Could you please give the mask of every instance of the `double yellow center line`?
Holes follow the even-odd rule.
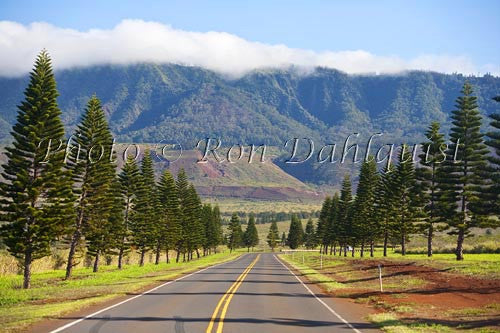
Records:
[[[259,259],[260,253],[250,264],[236,280],[222,297],[219,301],[212,315],[211,319],[205,333],[212,333],[215,323],[216,319],[219,318],[218,325],[216,333],[222,333],[223,323],[227,310],[232,298],[237,290],[241,285],[248,274],[257,262]],[[218,316],[220,309],[221,311],[219,317]]]

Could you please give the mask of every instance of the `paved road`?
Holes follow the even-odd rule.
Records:
[[[302,283],[275,255],[268,254],[247,254],[236,260],[208,268],[157,288],[149,293],[126,300],[120,304],[90,316],[69,318],[66,325],[52,332],[119,333],[117,332],[146,333],[166,332],[181,333],[208,332],[206,333],[239,332],[245,333],[260,332],[294,333],[300,332],[378,332],[363,320],[363,307],[341,300],[336,300],[322,295],[316,287]]]

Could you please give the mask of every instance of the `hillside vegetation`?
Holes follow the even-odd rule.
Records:
[[[215,73],[200,68],[175,65],[140,64],[128,66],[98,66],[60,71],[55,74],[60,94],[58,101],[62,111],[62,119],[69,133],[73,132],[88,99],[95,93],[101,99],[113,133],[118,142],[143,142],[176,141],[191,150],[198,140],[208,137],[219,137],[227,147],[233,144],[268,144],[282,147],[287,139],[308,137],[315,140],[316,147],[326,143],[342,144],[349,133],[358,132],[360,145],[365,146],[364,139],[372,133],[384,132],[383,143],[421,142],[426,126],[433,120],[441,122],[445,131],[450,125],[450,113],[454,108],[454,101],[466,79],[474,86],[481,113],[490,115],[496,108],[491,98],[499,92],[500,78],[488,75],[481,77],[468,77],[427,72],[410,72],[398,75],[349,75],[335,70],[320,68],[306,75],[290,70],[255,71],[237,80],[229,80]],[[17,112],[16,106],[23,98],[22,94],[28,77],[16,78],[0,78],[0,141],[10,141],[9,131]],[[277,164],[300,180],[317,184],[329,183],[338,184],[342,171],[337,165],[310,163],[292,166],[283,164],[284,157]]]

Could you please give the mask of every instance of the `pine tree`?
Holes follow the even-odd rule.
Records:
[[[317,244],[316,241],[316,236],[313,222],[311,218],[309,218],[307,223],[306,226],[304,236],[304,243],[307,249],[311,249],[315,248]]]
[[[271,249],[273,253],[278,244],[280,240],[279,237],[279,233],[276,221],[274,220],[273,220],[269,229],[269,231],[267,237],[267,243]]]
[[[25,99],[18,108],[17,122],[12,129],[13,144],[6,148],[7,161],[3,166],[2,175],[4,179],[0,186],[0,219],[2,223],[1,234],[9,252],[18,260],[24,271],[23,289],[31,288],[31,267],[33,260],[47,256],[50,252],[50,244],[66,232],[67,224],[74,216],[73,198],[70,174],[64,167],[64,144],[58,149],[59,144],[64,140],[64,128],[60,118],[61,112],[58,107],[56,99],[58,94],[49,56],[44,49],[38,56],[30,76],[30,81],[24,93]]]
[[[169,250],[174,249],[177,243],[182,237],[182,227],[180,221],[180,210],[178,193],[175,180],[172,175],[168,170],[165,170],[161,178],[158,186],[160,203],[162,211],[161,216],[163,223],[162,235],[166,253],[166,262],[170,264]]]
[[[233,213],[230,221],[229,228],[229,233],[228,246],[231,252],[235,249],[241,246],[242,242],[242,231],[240,221],[238,216],[237,213]]]
[[[301,221],[300,220],[297,216],[296,214],[292,214],[291,219],[291,221],[289,229],[287,241],[288,245],[291,249],[296,249],[302,245],[303,241],[303,237],[304,233]]]
[[[215,231],[215,238],[212,245],[214,253],[218,253],[216,252],[218,244],[219,245],[223,245],[223,238],[222,220],[219,207],[216,205],[213,210],[213,215]]]
[[[125,200],[122,194],[122,189],[119,174],[115,174],[113,181],[112,186],[110,193],[112,204],[109,220],[110,229],[109,238],[109,243],[106,248],[105,254],[112,255],[119,255],[123,245],[122,239],[123,231],[125,224]],[[131,244],[126,244],[129,246]]]
[[[102,192],[103,190],[101,201],[98,205],[95,205],[89,209],[89,219],[84,232],[87,244],[87,254],[94,257],[93,273],[98,271],[101,257],[107,254],[113,254],[113,250],[117,243],[116,235],[117,229],[121,224],[123,219],[122,202],[120,195],[118,182],[116,178],[111,180],[111,184],[101,188]]]
[[[137,196],[138,189],[141,187],[140,182],[142,181],[139,169],[135,161],[132,157],[129,157],[123,167],[119,175],[120,189],[124,201],[123,205],[123,215],[122,225],[117,229],[118,245],[118,268],[121,269],[123,264],[123,257],[130,249],[133,242],[132,226],[133,216],[136,210]]]
[[[349,175],[345,175],[342,185],[341,193],[339,202],[339,206],[337,224],[337,233],[341,249],[343,248],[344,252],[344,256],[347,256],[346,249],[349,244],[353,244],[354,238],[352,226],[351,212],[352,208],[352,196],[351,183]],[[354,245],[351,252],[354,254]]]
[[[438,179],[442,164],[446,156],[443,149],[445,148],[444,135],[439,132],[441,125],[437,122],[433,122],[428,129],[425,134],[428,140],[422,144],[423,148],[423,152],[419,155],[420,161],[420,167],[416,169],[416,176],[418,181],[419,193],[421,197],[420,199],[424,206],[424,212],[425,212],[423,228],[421,229],[427,237],[427,255],[432,257],[432,249],[433,237],[435,232],[436,224],[439,220],[438,205],[439,196]]]
[[[486,139],[485,144],[491,148],[491,153],[488,157],[488,162],[483,172],[484,179],[486,180],[485,186],[482,187],[479,202],[475,205],[474,210],[485,216],[492,217],[485,226],[492,227],[497,227],[500,222],[496,217],[500,216],[500,112],[499,112],[488,115],[491,120],[490,125],[494,129],[486,134]],[[500,103],[500,96],[496,96],[494,100]]]
[[[395,227],[394,216],[395,203],[396,199],[393,194],[393,181],[395,173],[391,164],[381,173],[375,192],[376,192],[375,206],[376,230],[374,234],[375,237],[381,236],[383,240],[383,256],[387,257],[387,250],[389,239],[393,236]]]
[[[439,181],[440,195],[440,207],[441,215],[452,229],[451,234],[457,235],[456,260],[463,260],[463,244],[465,239],[470,233],[471,228],[479,225],[481,214],[475,214],[473,210],[474,204],[480,200],[480,192],[484,182],[480,173],[485,169],[487,149],[483,142],[483,136],[480,131],[481,119],[477,104],[477,97],[473,96],[472,86],[466,82],[461,90],[462,95],[456,99],[456,110],[452,111],[452,122],[453,126],[450,131],[451,143],[448,147],[447,158],[442,167],[443,171]]]
[[[176,182],[177,192],[179,200],[180,214],[180,219],[181,233],[176,245],[176,251],[177,253],[176,262],[179,262],[180,254],[182,253],[185,261],[185,255],[187,250],[188,232],[188,221],[189,217],[188,206],[188,193],[189,183],[185,171],[182,167],[178,173]]]
[[[159,199],[153,171],[153,162],[150,151],[146,149],[141,164],[140,180],[138,184],[137,193],[137,201],[135,214],[133,215],[132,224],[134,243],[140,254],[140,266],[144,266],[145,256],[146,252],[150,249],[154,249],[158,257],[158,253],[162,245],[159,234],[159,229],[161,226],[159,223]]]
[[[376,232],[376,225],[377,221],[375,217],[375,208],[376,188],[378,181],[378,175],[375,160],[371,159],[362,163],[356,195],[353,205],[352,222],[355,232],[356,237],[358,238],[361,245],[360,256],[363,257],[365,244],[369,241],[371,250],[370,252],[373,257],[374,235]]]
[[[418,213],[418,202],[414,163],[413,164],[411,153],[407,145],[402,145],[399,155],[398,165],[395,168],[391,186],[392,196],[394,203],[394,211],[395,227],[397,232],[400,237],[401,251],[401,255],[406,255],[406,243],[410,234],[415,231],[415,224]]]
[[[323,202],[317,224],[316,233],[317,240],[320,245],[320,252],[327,253],[329,241],[329,232],[328,228],[331,205],[331,199],[328,195]]]
[[[97,234],[101,228],[105,231],[105,225],[108,221],[110,212],[113,202],[109,194],[115,175],[115,167],[111,159],[111,152],[113,140],[106,118],[99,99],[94,95],[89,100],[81,120],[72,138],[75,142],[68,147],[68,165],[71,170],[74,183],[74,192],[77,196],[76,217],[73,224],[66,270],[66,279],[71,278],[76,251],[81,242],[83,236],[87,243],[90,254],[96,256],[94,265],[97,270],[100,251],[99,247],[96,243],[100,237]],[[94,244],[89,244],[90,240],[94,240]],[[86,234],[86,232],[92,233],[92,236]]]
[[[214,241],[216,233],[215,226],[214,216],[212,208],[210,204],[203,204],[201,212],[201,216],[202,222],[204,226],[204,234],[203,251],[204,257],[210,253],[211,248],[213,248],[212,243]]]
[[[186,219],[187,221],[186,232],[188,259],[192,259],[193,252],[196,252],[198,258],[200,257],[199,248],[202,247],[204,240],[204,227],[201,220],[201,210],[202,208],[201,201],[193,185],[191,183],[188,188],[188,196],[186,201],[187,205],[185,212],[186,212]]]
[[[338,192],[337,192],[332,196],[331,200],[328,219],[327,230],[327,236],[325,240],[325,243],[330,245],[330,254],[336,254],[336,246],[339,240],[338,237],[339,232],[338,227],[339,206],[340,198]]]
[[[249,218],[247,225],[247,227],[244,233],[244,237],[243,237],[245,245],[248,249],[248,252],[250,252],[250,248],[252,248],[259,244],[258,232],[255,223],[255,215],[251,212]]]

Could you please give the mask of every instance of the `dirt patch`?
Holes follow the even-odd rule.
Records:
[[[399,262],[391,260],[346,260],[344,264],[327,269],[327,274],[337,281],[346,285],[346,289],[340,289],[334,292],[337,295],[350,298],[373,305],[381,311],[387,311],[396,312],[401,319],[412,322],[434,323],[454,327],[471,328],[500,327],[500,280],[494,279],[478,278],[450,272],[447,268],[441,269],[427,266],[414,262]],[[384,293],[379,292],[378,267],[379,263],[383,268]]]

